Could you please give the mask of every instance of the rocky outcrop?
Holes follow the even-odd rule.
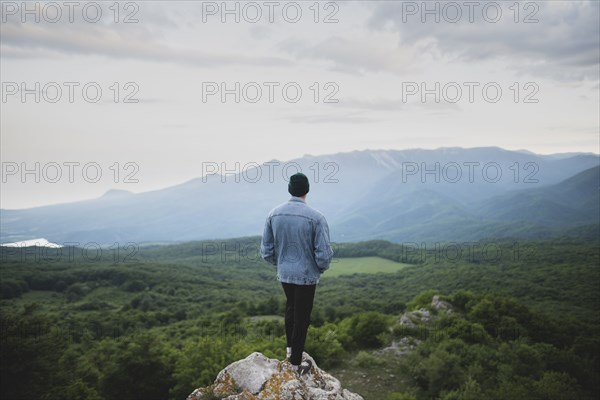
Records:
[[[422,341],[416,338],[410,337],[403,337],[398,340],[392,340],[390,345],[382,349],[375,352],[375,354],[380,354],[391,353],[397,356],[402,356],[408,353],[416,348]]]
[[[445,315],[454,315],[461,318],[462,316],[451,303],[440,299],[440,295],[434,295],[430,306],[426,308],[422,307],[417,310],[404,312],[391,330],[395,337],[390,346],[380,350],[383,352],[391,352],[401,356],[413,350],[424,340],[432,335],[438,335],[442,336],[446,334],[445,330],[439,326],[439,319]]]
[[[406,312],[400,317],[399,324],[400,325],[407,328],[417,328],[420,324],[426,323],[430,321],[431,315],[429,311],[423,307],[418,310],[410,312]]]
[[[250,354],[247,358],[230,364],[219,373],[213,385],[197,389],[188,396],[187,400],[310,400],[364,400],[361,396],[342,388],[340,382],[335,378],[319,368],[312,358],[305,352],[302,359],[311,361],[313,366],[310,372],[302,376],[298,375],[292,368],[288,361],[280,361],[268,358],[258,352]]]
[[[403,313],[398,321],[398,326],[409,329],[416,329],[421,328],[424,326],[431,325],[434,319],[434,315],[431,313],[438,314],[442,313],[451,314],[455,312],[453,305],[446,301],[440,299],[440,295],[434,295],[429,309],[421,308],[415,311],[410,311]]]
[[[431,307],[431,308],[439,311],[442,310],[449,314],[453,312],[452,306],[450,303],[440,299],[439,295],[435,295],[432,300]]]

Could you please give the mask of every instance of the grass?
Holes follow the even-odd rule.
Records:
[[[357,358],[358,354],[356,353],[347,356],[340,366],[330,368],[327,372],[338,379],[342,384],[343,388],[355,393],[359,394],[366,400],[385,400],[391,392],[405,392],[407,389],[407,383],[404,379],[407,373],[401,363],[401,357],[390,354],[378,354],[372,353],[377,362],[370,365],[358,365]]]
[[[354,257],[352,258],[337,258],[332,261],[330,269],[326,271],[323,277],[334,277],[342,275],[355,274],[391,273],[412,265],[397,262],[377,257]]]
[[[275,321],[278,322],[284,322],[284,317],[279,315],[259,315],[261,316],[257,316],[247,317],[248,320],[252,322],[266,321],[271,322]]]

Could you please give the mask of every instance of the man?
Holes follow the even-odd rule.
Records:
[[[330,245],[328,225],[323,215],[306,204],[306,195],[309,191],[309,182],[307,177],[300,172],[290,177],[288,191],[292,196],[290,200],[273,209],[269,214],[266,220],[261,245],[261,255],[264,259],[277,267],[277,279],[282,284],[286,299],[285,324],[287,343],[287,357],[295,370],[302,376],[311,369],[310,363],[301,361],[311,314],[316,286],[322,273],[328,269],[334,252]]]

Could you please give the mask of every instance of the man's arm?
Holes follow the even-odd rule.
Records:
[[[275,249],[274,237],[271,224],[271,219],[272,218],[268,217],[265,223],[261,244],[261,257],[268,262],[274,265],[277,265],[277,259]]]
[[[321,217],[318,222],[316,228],[314,249],[315,247],[315,260],[320,272],[322,273],[329,268],[331,260],[333,256],[333,250],[330,245],[330,241],[329,230],[327,222],[324,217]]]

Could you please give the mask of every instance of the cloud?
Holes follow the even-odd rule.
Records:
[[[196,48],[178,47],[162,43],[159,35],[152,34],[146,28],[142,29],[112,29],[103,25],[85,24],[43,24],[12,22],[3,23],[1,49],[3,58],[53,58],[68,55],[99,55],[119,59],[132,59],[157,62],[183,63],[197,67],[216,67],[230,65],[255,65],[263,67],[290,66],[290,61],[284,58],[275,56],[246,55],[238,53],[227,53],[201,50]]]
[[[335,124],[367,124],[380,121],[378,119],[361,116],[360,113],[352,113],[340,114],[328,113],[326,114],[314,114],[290,115],[280,118],[289,121],[287,122],[306,124],[326,124],[330,123]]]
[[[343,107],[357,109],[372,112],[398,111],[402,110],[406,108],[407,104],[400,99],[386,99],[382,98],[374,99],[362,99],[348,98],[350,99],[345,99],[338,104],[339,107]]]
[[[502,16],[497,23],[488,22],[481,14],[486,2],[480,2],[474,13],[473,23],[469,21],[468,7],[462,8],[462,17],[455,23],[450,22],[455,14],[443,13],[444,2],[426,3],[432,9],[436,3],[440,9],[440,21],[436,22],[433,15],[423,14],[423,2],[378,2],[371,7],[372,13],[368,22],[370,28],[376,30],[395,30],[402,44],[409,45],[428,40],[435,44],[435,49],[443,54],[470,62],[497,59],[509,60],[517,72],[541,75],[564,80],[599,79],[598,67],[600,63],[600,25],[598,19],[600,4],[595,1],[573,1],[569,2],[553,1],[534,2],[520,1],[519,6],[519,23],[515,23],[515,2],[494,2],[501,5]],[[408,12],[406,3],[413,3],[417,8],[415,16]],[[535,23],[522,23],[527,16],[539,21]]]
[[[382,98],[374,99],[365,99],[349,98],[334,104],[330,104],[332,112],[324,114],[289,115],[281,118],[294,123],[315,124],[331,123],[342,124],[364,124],[377,123],[397,117],[397,112],[411,112],[418,109],[428,114],[444,114],[450,112],[462,111],[458,104],[441,101],[440,103],[430,102],[425,103],[418,101],[406,103],[399,99],[386,99]]]
[[[399,45],[398,40],[388,35],[369,34],[369,38],[352,34],[344,37],[338,36],[331,36],[325,39],[312,43],[307,39],[291,39],[281,42],[278,48],[292,55],[298,60],[307,60],[320,61],[326,64],[329,69],[350,74],[362,75],[369,72],[386,72],[396,74],[401,74],[416,68],[416,57],[415,52],[411,47]]]
[[[390,112],[410,112],[416,108],[421,109],[427,112],[436,114],[445,113],[449,111],[460,111],[461,109],[458,104],[445,101],[435,102],[426,102],[416,101],[404,102],[400,99],[393,98],[389,99],[380,98],[376,99],[361,99],[349,98],[342,101],[334,106],[339,107],[368,112],[370,113],[377,112],[387,113],[391,116]]]

